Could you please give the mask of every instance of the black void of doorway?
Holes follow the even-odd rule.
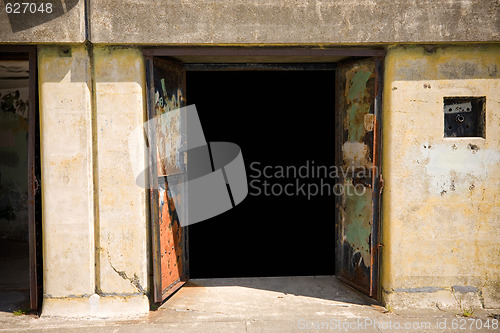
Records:
[[[196,105],[207,141],[225,141],[237,143],[242,151],[249,183],[249,194],[244,201],[233,209],[211,219],[189,226],[189,260],[191,278],[326,275],[333,275],[335,266],[335,235],[334,224],[335,214],[334,197],[329,190],[335,182],[329,173],[325,178],[324,169],[334,165],[334,95],[334,71],[187,71],[187,102]],[[288,168],[289,174],[282,178],[279,173],[280,167]],[[323,195],[313,195],[314,189],[323,187]],[[279,194],[288,183],[287,191],[293,195]],[[298,178],[294,177],[293,170],[302,172]],[[318,171],[322,173],[319,177],[311,172]],[[262,174],[265,168],[270,178]],[[307,191],[310,183],[311,187],[312,192]]]
[[[0,311],[12,311],[18,308],[37,310],[41,304],[42,296],[41,209],[40,151],[37,79],[36,54],[36,46],[13,46],[5,45],[0,47],[0,128],[0,162],[0,273]]]

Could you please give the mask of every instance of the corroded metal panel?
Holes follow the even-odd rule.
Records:
[[[180,64],[170,61],[155,58],[148,60],[148,90],[149,94],[148,107],[149,120],[155,118],[159,121],[150,122],[154,128],[149,128],[151,141],[149,142],[151,164],[150,176],[153,183],[151,187],[151,207],[154,286],[155,302],[161,302],[184,282],[188,275],[186,248],[187,236],[187,229],[180,226],[178,215],[180,207],[175,204],[181,201],[178,197],[184,193],[171,194],[167,180],[167,175],[178,175],[182,177],[186,170],[186,161],[179,152],[181,146],[184,139],[181,134],[182,120],[178,113],[172,112],[170,117],[169,112],[185,106],[185,71]]]
[[[340,148],[337,153],[337,165],[343,169],[341,181],[344,190],[342,195],[337,201],[338,214],[337,221],[337,238],[338,242],[337,255],[338,262],[337,267],[338,275],[347,282],[371,296],[375,296],[376,292],[373,287],[377,279],[378,272],[374,271],[372,266],[375,261],[373,257],[376,253],[372,249],[374,226],[373,221],[378,222],[378,218],[374,218],[374,197],[378,194],[374,185],[378,178],[377,158],[378,150],[374,143],[378,144],[379,140],[375,140],[375,130],[378,126],[375,109],[378,90],[380,86],[377,82],[379,79],[377,62],[374,58],[360,61],[340,64],[337,71],[337,138]]]

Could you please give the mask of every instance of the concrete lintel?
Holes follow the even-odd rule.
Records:
[[[500,6],[497,0],[446,0],[442,1],[428,0],[411,1],[405,0],[356,0],[314,1],[306,0],[298,2],[279,0],[265,0],[186,1],[182,0],[144,1],[125,0],[120,2],[107,0],[93,0],[90,7],[91,41],[95,43],[114,44],[152,44],[156,45],[189,44],[331,44],[349,45],[391,43],[462,42],[490,42],[500,40],[500,30],[498,22]]]

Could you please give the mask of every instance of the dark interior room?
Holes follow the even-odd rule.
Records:
[[[202,278],[325,275],[334,274],[335,247],[334,222],[335,199],[325,186],[333,186],[335,179],[324,175],[312,175],[313,171],[334,165],[334,112],[335,92],[333,71],[187,71],[187,103],[196,105],[207,141],[225,141],[237,143],[242,151],[249,183],[249,193],[244,201],[231,210],[205,221],[189,226],[189,261],[191,278]],[[323,195],[313,195],[325,182]],[[301,166],[303,170],[297,178],[291,170],[298,171]],[[279,173],[281,167],[291,172],[284,175]],[[283,189],[288,183],[287,195]]]

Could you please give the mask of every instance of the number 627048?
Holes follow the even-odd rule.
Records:
[[[51,2],[43,3],[38,3],[22,2],[20,3],[17,2],[13,3],[6,3],[5,8],[7,14],[25,14],[32,13],[30,14],[41,13],[45,13],[49,14],[53,12],[53,6]]]

